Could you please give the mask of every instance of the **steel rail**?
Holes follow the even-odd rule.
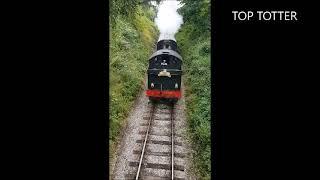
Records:
[[[148,139],[149,131],[152,119],[153,119],[154,112],[155,106],[155,104],[152,104],[151,110],[150,112],[150,116],[148,126],[145,137],[142,151],[140,158],[138,169],[135,179],[136,180],[138,180],[141,168],[143,158],[146,145],[147,139]]]
[[[171,179],[173,180],[174,178],[174,104],[172,104],[171,115],[171,148],[172,146],[171,151],[171,172],[172,170],[171,175]]]

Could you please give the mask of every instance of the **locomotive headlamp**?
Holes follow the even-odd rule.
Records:
[[[158,76],[164,76],[171,77],[171,76],[170,72],[167,72],[165,68],[163,71],[159,72]]]
[[[178,84],[176,82],[175,84],[175,88],[177,89],[178,88]]]
[[[154,88],[154,83],[151,83],[151,88]]]

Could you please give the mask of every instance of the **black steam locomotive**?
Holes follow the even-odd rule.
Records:
[[[180,56],[176,41],[171,39],[162,39],[157,42],[157,50],[149,59],[148,75],[146,95],[148,96],[151,101],[164,100],[175,102],[181,97],[181,78],[182,72],[181,68],[182,64],[182,57]]]

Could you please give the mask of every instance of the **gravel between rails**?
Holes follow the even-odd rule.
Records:
[[[139,95],[134,106],[127,119],[127,126],[124,130],[124,135],[118,147],[117,154],[114,161],[110,165],[110,179],[118,180],[131,179],[133,178],[128,176],[128,174],[135,174],[137,167],[131,166],[139,161],[140,155],[138,153],[142,148],[141,140],[145,139],[143,132],[146,131],[148,120],[150,108],[149,100],[145,95],[144,89]],[[187,136],[187,124],[185,114],[184,86],[182,84],[182,97],[175,106],[175,118],[174,122],[176,135],[175,140],[175,151],[180,157],[175,157],[176,164],[180,167],[184,167],[184,171],[179,171],[175,170],[175,175],[187,179],[196,179],[192,172],[191,151],[191,147]],[[164,105],[160,104],[156,110],[155,122],[153,121],[150,135],[150,139],[165,144],[148,144],[146,148],[147,153],[145,158],[147,163],[153,163],[168,164],[167,160],[165,156],[156,156],[151,153],[162,154],[169,153],[171,146],[166,144],[169,140],[170,128],[167,126],[171,123],[165,119],[170,118],[169,109]],[[170,175],[169,170],[159,169],[153,170],[149,168],[145,168],[143,173],[145,176],[154,175],[160,176],[165,175]]]

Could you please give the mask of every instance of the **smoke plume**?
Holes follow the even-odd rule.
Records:
[[[167,0],[165,1],[161,1],[161,2],[158,7],[158,11],[157,16],[155,19],[155,23],[157,24],[158,28],[160,31],[160,35],[159,40],[164,39],[175,39],[174,35],[178,30],[183,22],[182,16],[178,14],[177,9],[181,7],[181,6],[178,1],[174,0]]]

